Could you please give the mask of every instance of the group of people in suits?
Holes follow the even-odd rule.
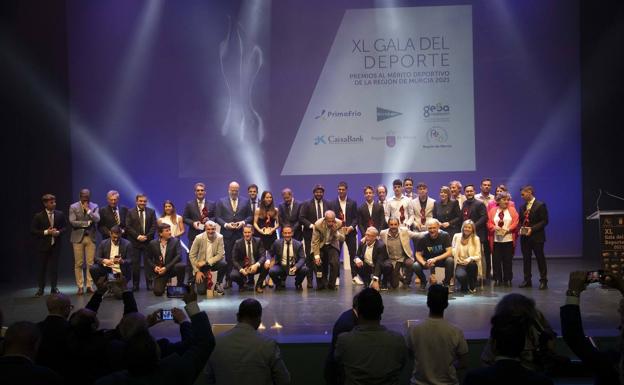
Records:
[[[473,291],[477,276],[493,281],[494,286],[509,286],[512,280],[511,263],[516,242],[519,237],[524,261],[524,279],[520,287],[531,287],[531,258],[535,253],[540,275],[540,289],[547,289],[547,270],[544,252],[545,228],[548,223],[546,204],[535,199],[533,186],[524,186],[520,193],[524,203],[518,212],[505,185],[496,186],[496,194],[491,194],[491,179],[483,179],[478,195],[473,184],[462,186],[458,180],[441,187],[439,201],[432,198],[425,183],[414,184],[411,178],[393,180],[393,196],[389,198],[385,185],[367,186],[363,189],[364,200],[360,205],[348,195],[347,182],[338,183],[336,199],[327,200],[323,185],[314,185],[311,199],[303,202],[295,200],[291,188],[281,190],[282,203],[276,204],[270,191],[264,191],[258,199],[258,186],[251,184],[247,189],[247,198],[241,197],[239,183],[230,182],[227,196],[215,202],[206,199],[206,185],[197,182],[194,187],[195,198],[187,202],[182,216],[176,214],[173,202],[165,201],[162,217],[157,218],[154,209],[147,207],[147,195],[137,194],[134,208],[124,208],[119,203],[119,192],[108,191],[106,207],[100,208],[90,200],[89,189],[80,190],[79,201],[69,207],[69,227],[62,212],[56,209],[56,197],[47,193],[42,199],[45,209],[34,216],[32,230],[39,240],[40,264],[37,296],[44,293],[46,270],[49,274],[52,293],[58,291],[56,277],[61,234],[69,229],[74,253],[77,293],[91,292],[94,277],[121,274],[132,278],[133,290],[139,290],[141,264],[143,264],[147,289],[160,296],[172,276],[181,284],[189,273],[201,293],[211,289],[220,295],[235,282],[240,290],[254,290],[261,293],[267,284],[283,289],[288,276],[294,276],[296,289],[312,288],[315,276],[317,289],[336,289],[340,273],[340,255],[343,248],[348,252],[353,284],[379,285],[380,289],[408,287],[415,272],[423,289],[427,281],[422,271],[443,267],[445,271],[443,283],[448,285],[459,267],[463,290]],[[188,239],[189,256],[185,265],[180,238],[186,232]],[[98,229],[103,240],[96,246],[96,233]]]

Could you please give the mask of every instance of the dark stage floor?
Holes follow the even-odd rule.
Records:
[[[330,340],[333,323],[339,314],[351,306],[352,296],[361,286],[353,286],[350,279],[343,279],[338,291],[332,292],[326,290],[318,292],[306,289],[301,293],[295,291],[292,280],[288,282],[288,291],[274,292],[268,288],[262,295],[251,292],[239,293],[237,289],[226,290],[226,296],[200,300],[200,307],[207,312],[212,323],[235,323],[235,315],[241,299],[252,296],[258,299],[264,307],[263,322],[266,327],[265,333],[274,337],[281,343],[326,342]],[[540,291],[535,287],[531,289],[518,289],[522,269],[520,260],[513,261],[516,278],[512,289],[485,288],[477,294],[462,296],[455,293],[446,313],[447,319],[461,327],[469,339],[488,337],[489,329],[489,319],[496,304],[502,296],[513,291],[533,297],[539,307],[556,330],[560,332],[559,307],[564,303],[569,271],[580,269],[591,270],[595,266],[581,259],[558,259],[549,261],[549,291]],[[616,336],[619,317],[616,310],[620,299],[619,293],[592,285],[583,293],[581,306],[587,334],[595,336]],[[421,319],[427,316],[426,297],[424,293],[416,290],[413,284],[411,290],[397,290],[382,293],[385,308],[382,323],[392,329],[403,332],[407,319]],[[36,289],[32,287],[27,289],[13,290],[3,289],[0,295],[0,307],[4,310],[6,324],[19,320],[39,321],[46,316],[45,299],[32,297]],[[183,301],[156,297],[143,289],[135,295],[140,309],[146,313],[160,308],[183,307]],[[114,327],[122,313],[122,302],[107,297],[103,302],[98,315],[102,327]],[[178,328],[171,320],[153,327],[153,332],[157,337],[178,338]],[[85,305],[89,297],[72,295],[73,304],[77,308]],[[60,289],[68,293],[75,293],[75,288],[68,279]],[[278,329],[270,327],[277,322],[283,326]]]

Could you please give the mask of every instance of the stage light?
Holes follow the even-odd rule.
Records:
[[[280,329],[281,329],[284,327],[276,321],[275,322],[271,327],[271,329],[275,330]]]
[[[266,330],[266,326],[262,323],[261,322],[258,328],[258,330]]]

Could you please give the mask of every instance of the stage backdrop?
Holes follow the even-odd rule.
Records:
[[[164,199],[173,199],[181,213],[184,203],[193,197],[193,183],[204,181],[213,200],[225,195],[228,182],[254,183],[277,194],[285,186],[292,187],[298,200],[310,199],[313,184],[322,183],[333,200],[338,181],[347,180],[351,197],[362,202],[362,187],[408,177],[428,183],[432,197],[437,198],[439,187],[454,179],[478,185],[483,176],[507,184],[517,205],[521,204],[518,188],[525,183],[534,184],[538,198],[547,202],[550,213],[547,248],[548,255],[581,255],[582,239],[578,2],[574,1],[450,1],[446,2],[330,0],[182,1],[86,2],[69,0],[67,6],[73,173],[73,191],[89,186],[97,203],[104,204],[106,190],[120,190],[123,204],[131,205],[136,192],[147,192],[151,205],[159,210]]]

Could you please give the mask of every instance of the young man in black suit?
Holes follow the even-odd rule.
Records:
[[[386,222],[384,208],[382,204],[374,201],[374,190],[372,186],[366,186],[364,189],[364,196],[365,200],[364,203],[359,206],[357,217],[357,224],[361,237],[363,238],[368,227],[375,227],[380,232],[388,227]]]
[[[181,246],[180,241],[171,235],[171,228],[169,224],[164,223],[158,225],[158,233],[159,239],[151,240],[147,247],[146,272],[147,274],[148,267],[153,280],[153,291],[156,296],[163,296],[169,279],[173,277],[177,277],[177,285],[184,285],[185,266],[181,261]]]
[[[547,289],[547,269],[546,260],[544,252],[544,244],[546,240],[545,233],[545,228],[548,223],[548,212],[545,203],[535,199],[534,194],[534,190],[532,186],[528,185],[521,188],[521,197],[526,202],[522,206],[519,213],[519,220],[521,225],[520,234],[520,241],[523,258],[524,277],[524,281],[519,287],[524,288],[532,286],[531,257],[534,252],[536,258],[540,275],[540,284],[539,289],[543,290]]]
[[[345,236],[345,241],[340,243],[340,248],[342,249],[343,244],[346,243],[350,261],[352,280],[354,284],[363,284],[362,280],[358,276],[353,261],[356,253],[357,241],[357,203],[352,199],[347,197],[348,187],[347,183],[342,181],[337,185],[338,197],[330,203],[333,211],[336,213],[336,217],[342,221],[343,225],[340,231],[342,231]]]
[[[305,246],[307,271],[307,288],[313,288],[312,276],[315,269],[312,255],[311,242],[313,234],[314,224],[317,220],[324,217],[324,212],[330,209],[330,203],[324,199],[324,187],[318,183],[313,190],[313,198],[302,205],[299,220],[300,224],[303,225],[303,237]]]
[[[272,246],[271,251],[271,255],[275,263],[270,269],[269,274],[275,284],[275,290],[281,290],[285,288],[285,282],[288,276],[295,276],[295,286],[298,291],[302,291],[302,283],[307,274],[307,267],[305,264],[305,257],[302,243],[293,238],[293,231],[291,227],[287,225],[282,227],[282,238],[275,241]],[[270,265],[270,258],[267,258],[264,263],[267,270]]]
[[[153,240],[155,235],[157,222],[154,210],[147,207],[147,196],[143,194],[137,194],[136,199],[136,207],[129,210],[126,219],[126,232],[131,243],[132,249],[132,273],[133,291],[139,291],[141,258],[145,260],[147,256],[146,252],[148,243]],[[151,291],[151,274],[147,263],[144,263],[146,284],[147,289]]]
[[[94,263],[90,268],[91,276],[96,283],[99,278],[108,274],[117,274],[121,273],[125,280],[131,279],[131,246],[129,241],[122,238],[122,231],[119,226],[115,225],[109,231],[110,238],[104,240],[98,245],[94,259]],[[122,294],[121,292],[116,292],[114,295],[120,299]]]
[[[264,264],[266,257],[265,249],[259,237],[253,237],[253,226],[247,223],[243,229],[243,238],[237,240],[234,245],[232,261],[233,267],[230,276],[231,282],[236,282],[240,291],[249,290],[254,290],[254,276],[259,273],[259,277],[255,286],[255,290],[259,293],[263,293],[262,284],[268,273],[268,270],[264,268]]]
[[[299,218],[302,204],[294,199],[292,191],[290,188],[284,188],[282,191],[283,202],[278,206],[279,214],[279,222],[281,226],[288,225],[294,230],[294,238],[299,241],[302,241],[303,237],[303,233],[301,223],[299,222]]]
[[[119,205],[119,192],[112,190],[107,193],[106,199],[107,198],[108,205],[99,209],[100,216],[100,220],[98,223],[98,229],[104,240],[110,238],[110,231],[113,226],[119,226],[122,232],[122,237],[125,232],[125,222],[128,209]]]
[[[60,292],[57,287],[58,275],[58,263],[61,247],[60,236],[66,231],[66,220],[64,214],[60,211],[56,209],[56,199],[54,195],[50,194],[45,194],[42,199],[44,210],[35,214],[31,224],[31,233],[37,238],[37,248],[39,256],[38,289],[35,295],[42,296],[45,288],[45,280],[46,270],[48,271],[52,294]]]

